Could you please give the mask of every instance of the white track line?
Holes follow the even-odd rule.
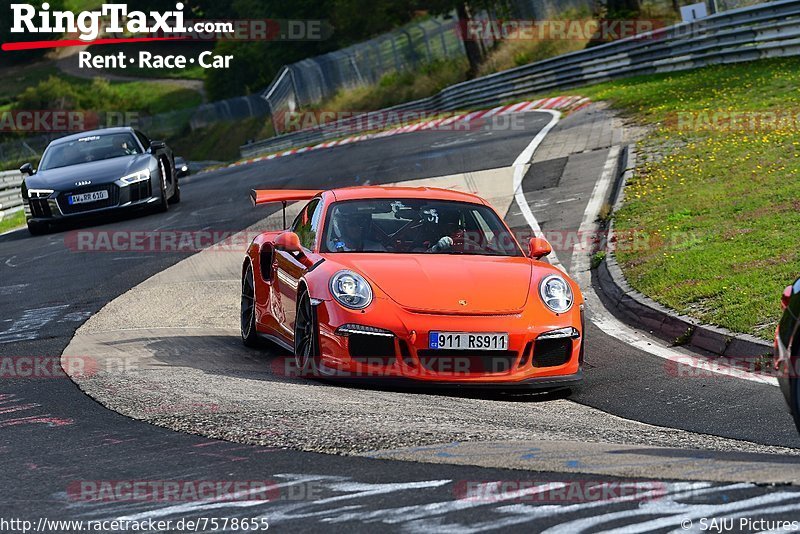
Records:
[[[674,362],[682,367],[689,367],[726,376],[777,386],[777,379],[770,377],[762,376],[686,353],[682,353],[671,348],[658,344],[653,340],[642,335],[620,321],[606,310],[591,284],[590,259],[587,251],[583,250],[580,244],[576,244],[573,250],[571,265],[572,276],[582,288],[592,322],[605,333],[649,354]],[[601,208],[608,195],[613,182],[620,147],[614,146],[610,150],[601,176],[595,186],[585,211],[578,235],[589,235],[597,230],[596,222]]]
[[[682,367],[689,367],[717,374],[775,386],[779,385],[775,378],[752,373],[674,350],[640,334],[617,319],[607,311],[591,285],[590,260],[588,253],[577,243],[573,250],[571,260],[571,275],[582,289],[586,301],[589,319],[606,334],[640,350],[663,359],[674,362]],[[560,119],[561,112],[553,110],[540,109],[535,111],[552,114],[552,119],[534,138],[513,163],[513,176],[514,198],[523,216],[535,235],[539,237],[544,237],[541,229],[526,200],[521,186],[527,166],[531,161],[536,150]],[[597,230],[596,220],[613,183],[620,147],[614,145],[610,150],[600,178],[596,183],[586,207],[578,235],[589,235]],[[548,257],[551,264],[566,272],[554,250]]]
[[[557,124],[562,114],[558,111],[552,110],[533,110],[537,112],[549,113],[552,117],[546,126],[540,130],[527,147],[519,155],[512,164],[513,172],[513,183],[514,197],[522,215],[532,230],[535,236],[540,237],[544,237],[541,229],[529,206],[522,189],[522,182],[528,165],[531,161],[535,151],[553,127]],[[550,263],[563,271],[565,271],[554,250],[548,257]]]

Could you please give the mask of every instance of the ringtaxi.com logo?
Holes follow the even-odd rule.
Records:
[[[161,32],[170,34],[187,32],[190,30],[185,25],[184,4],[177,1],[174,10],[161,13],[156,11],[129,11],[127,4],[103,4],[99,10],[83,11],[76,14],[70,11],[49,10],[50,5],[44,2],[40,11],[30,4],[11,4],[13,19],[11,33],[57,33],[78,34],[78,38],[83,41],[92,41],[97,39],[101,33],[132,34],[155,33]]]

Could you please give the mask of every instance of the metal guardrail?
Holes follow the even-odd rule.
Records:
[[[0,214],[8,214],[22,209],[23,205],[20,188],[23,178],[22,174],[18,170],[0,172]]]
[[[759,59],[800,55],[800,0],[782,0],[730,11],[690,23],[682,23],[648,33],[548,59],[450,86],[431,97],[403,104],[377,112],[367,113],[358,118],[328,124],[263,140],[240,147],[241,156],[249,158],[268,153],[310,145],[363,131],[362,125],[371,124],[370,117],[387,117],[394,111],[408,111],[443,112],[490,106],[527,95],[568,88],[630,76],[686,70],[709,65],[750,61]]]

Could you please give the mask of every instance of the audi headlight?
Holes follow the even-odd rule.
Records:
[[[564,313],[570,309],[573,303],[573,294],[570,286],[560,275],[552,274],[545,277],[540,283],[539,288],[540,296],[543,302],[548,308],[557,313]]]
[[[362,309],[368,306],[372,302],[373,296],[371,287],[367,281],[360,275],[352,271],[345,270],[335,273],[331,279],[330,285],[330,289],[333,296],[339,303],[348,308],[355,309]]]
[[[149,169],[144,169],[144,170],[131,174],[121,178],[121,181],[128,185],[131,184],[150,179],[151,174]]]
[[[55,190],[49,189],[28,189],[28,198],[34,199],[41,198],[46,198],[53,194]]]

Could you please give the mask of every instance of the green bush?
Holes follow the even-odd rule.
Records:
[[[50,76],[48,79],[24,90],[18,97],[14,107],[18,109],[55,109],[103,111],[112,110],[135,110],[144,114],[155,114],[199,105],[202,101],[198,92],[175,85],[158,83],[140,82],[112,83],[99,78],[89,81],[73,79],[63,76]]]

